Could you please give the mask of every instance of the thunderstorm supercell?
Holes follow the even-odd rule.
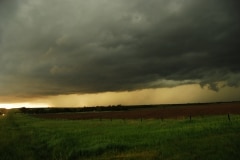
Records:
[[[168,89],[184,86],[198,85],[202,89],[218,92],[227,88],[239,89],[240,81],[240,46],[239,42],[240,30],[240,20],[239,2],[232,0],[152,0],[148,1],[142,0],[87,0],[53,0],[49,1],[27,0],[0,0],[0,98],[0,102],[9,97],[21,97],[25,98],[43,97],[63,95],[80,94],[118,93],[157,89],[161,88]],[[230,97],[237,92],[226,91],[225,96]]]

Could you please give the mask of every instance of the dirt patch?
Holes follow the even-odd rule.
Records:
[[[155,119],[178,118],[190,117],[198,116],[213,115],[236,114],[240,114],[240,102],[233,102],[231,103],[219,103],[201,104],[197,104],[175,105],[170,105],[162,106],[162,105],[143,108],[135,108],[137,109],[131,108],[130,110],[122,111],[108,111],[92,112],[70,113],[54,113],[36,114],[35,116],[42,118],[59,119],[85,120],[86,119],[142,119]]]

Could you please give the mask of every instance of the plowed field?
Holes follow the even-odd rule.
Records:
[[[147,119],[154,119],[179,118],[192,117],[196,116],[217,115],[240,114],[240,102],[234,102],[230,103],[219,103],[201,104],[197,104],[175,105],[164,105],[166,106],[160,105],[159,106],[155,105],[150,107],[138,108],[134,109],[134,108],[129,109],[125,111],[107,111],[89,112],[67,113],[52,113],[38,114],[35,116],[43,118],[60,119],[84,120],[85,119],[142,119],[140,118]]]

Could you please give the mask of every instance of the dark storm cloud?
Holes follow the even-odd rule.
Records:
[[[119,0],[115,1],[107,0],[91,0],[87,1],[71,0],[67,2],[62,0],[41,1],[20,0],[16,2],[1,1],[1,18],[0,33],[1,37],[0,46],[0,94],[21,96],[50,95],[76,93],[92,93],[108,91],[115,91],[134,90],[146,88],[169,87],[185,84],[199,83],[202,87],[206,86],[210,89],[217,91],[226,85],[234,87],[238,86],[240,81],[239,46],[239,2],[231,0],[214,1],[202,0],[152,0],[148,1],[138,0]],[[224,82],[221,86],[218,82]]]

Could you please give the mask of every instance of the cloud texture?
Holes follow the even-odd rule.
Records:
[[[240,47],[239,43],[240,29],[240,20],[239,2],[232,0],[152,0],[148,1],[142,0],[71,0],[67,1],[63,0],[17,0],[1,0],[0,6],[0,96],[6,96],[10,95],[17,96],[42,96],[78,93],[95,93],[109,91],[120,91],[135,90],[147,88],[170,87],[186,84],[199,84],[203,87],[206,86],[210,89],[217,91],[222,87],[226,86],[237,87],[240,83]]]

